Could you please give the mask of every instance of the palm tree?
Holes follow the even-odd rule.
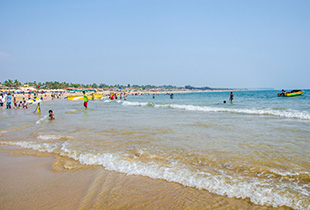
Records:
[[[22,85],[21,84],[16,78],[14,82],[14,87],[17,88],[18,88]]]
[[[13,87],[13,83],[12,80],[8,79],[10,80],[6,80],[4,83],[4,86],[9,87]]]

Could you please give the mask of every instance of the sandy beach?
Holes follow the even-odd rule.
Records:
[[[130,175],[109,171],[100,166],[83,167],[71,170],[65,169],[63,165],[66,161],[58,157],[43,155],[33,151],[20,149],[16,147],[1,145],[0,150],[1,161],[0,184],[1,191],[0,202],[0,209],[8,209],[12,210],[25,209],[78,209],[82,210],[91,209],[275,209],[273,208],[254,205],[247,200],[244,200],[215,195],[204,190],[200,190],[196,188],[185,187],[179,184],[140,176]],[[280,209],[290,209],[288,208],[277,208]]]

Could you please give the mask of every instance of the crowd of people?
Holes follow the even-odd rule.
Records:
[[[17,101],[17,98],[15,94],[7,93],[9,94],[4,93],[1,93],[0,96],[0,105],[1,109],[5,108],[8,109],[17,108],[21,108],[28,109],[28,103],[24,96],[23,100]]]
[[[25,92],[17,94],[18,93],[12,92],[1,92],[0,95],[0,109],[20,109],[18,108],[28,109],[28,104],[32,102],[41,101],[43,101],[47,99],[55,100],[56,99],[62,98],[63,94],[61,93],[52,93],[47,95],[47,93],[42,91],[43,92],[38,91],[36,92]]]
[[[28,93],[28,98],[27,100],[25,94],[22,95],[22,100],[18,101],[17,98],[17,94],[9,92],[8,93],[4,92],[3,92],[1,93],[0,94],[0,109],[20,109],[18,108],[28,109],[28,101],[31,100],[34,102],[37,101],[35,100],[39,101],[37,104],[37,108],[35,109],[35,113],[38,109],[39,111],[37,112],[41,112],[40,106],[40,102],[47,98],[47,94],[37,92],[32,94],[33,93]],[[48,119],[53,120],[55,119],[55,116],[52,110],[49,110],[49,115]],[[61,94],[51,94],[51,100],[53,100],[61,97]],[[33,98],[30,97],[34,96],[33,97]]]
[[[28,103],[25,98],[25,94],[23,94],[23,98],[22,100],[18,102],[16,94],[12,93],[12,95],[9,91],[9,93],[0,93],[0,107],[2,110],[5,106],[6,108],[7,109],[11,109],[13,108],[17,109],[19,108],[28,109]],[[83,91],[83,98],[84,104],[83,104],[86,109],[88,108],[88,97],[85,91]],[[110,93],[112,94],[108,95],[110,100],[118,99],[118,94],[114,93]],[[49,110],[49,119],[54,121],[55,117],[55,116],[52,110]],[[127,94],[125,93],[120,93],[119,95],[119,99],[122,99],[127,100]],[[53,100],[57,98],[61,98],[61,94],[51,94],[51,99]],[[47,97],[46,93],[44,96],[43,91],[40,96],[40,101],[42,101]],[[229,99],[232,104],[233,102],[234,94],[231,91]],[[34,101],[39,98],[39,93],[37,92],[38,93],[34,93]],[[94,92],[91,96],[92,100],[96,99],[95,98],[95,94]],[[174,94],[168,94],[170,95],[170,99],[174,99]],[[31,93],[29,93],[28,96],[28,100],[32,99],[31,98]],[[38,106],[36,110],[40,109],[40,103],[38,103]],[[155,99],[155,94],[153,94],[153,99]],[[226,101],[223,102],[226,103]],[[13,99],[13,104],[12,102]]]

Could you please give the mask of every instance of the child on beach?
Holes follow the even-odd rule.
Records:
[[[24,109],[28,109],[28,106],[26,105],[28,105],[26,100],[24,100],[23,103],[23,107]]]
[[[49,110],[49,120],[54,120],[55,118],[55,117],[52,110]]]
[[[17,108],[17,100],[15,96],[14,97],[14,107]]]

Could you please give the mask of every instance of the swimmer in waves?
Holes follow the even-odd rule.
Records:
[[[49,120],[55,120],[55,115],[54,115],[52,110],[49,110]]]

